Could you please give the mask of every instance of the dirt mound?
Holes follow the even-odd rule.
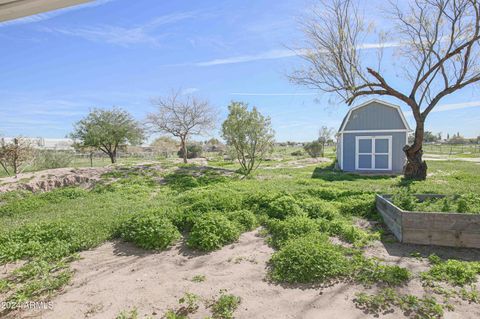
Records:
[[[47,192],[57,188],[72,186],[90,187],[98,181],[104,173],[108,172],[113,168],[107,167],[101,167],[99,168],[63,168],[46,170],[32,173],[23,173],[18,175],[18,178],[10,177],[0,179],[0,193],[5,192],[19,190],[27,190],[33,192]]]

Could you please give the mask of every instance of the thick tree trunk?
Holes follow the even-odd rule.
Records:
[[[186,140],[185,138],[181,138],[181,145],[183,156],[183,161],[184,163],[188,163],[188,156],[187,149]]]
[[[407,162],[404,168],[404,174],[405,178],[415,180],[425,180],[427,175],[427,166],[426,162],[422,160],[423,152],[424,126],[424,121],[417,121],[417,126],[415,132],[415,137],[414,142],[411,146],[407,144],[403,149],[407,158]]]

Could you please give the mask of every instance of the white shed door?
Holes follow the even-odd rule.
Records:
[[[356,136],[355,165],[356,170],[392,170],[392,136]]]

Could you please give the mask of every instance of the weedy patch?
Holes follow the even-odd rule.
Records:
[[[434,282],[438,281],[447,282],[454,285],[461,286],[473,283],[477,280],[477,276],[480,272],[480,262],[470,262],[454,260],[448,260],[446,261],[437,261],[428,271],[421,273],[421,277],[425,285],[434,285]]]
[[[392,288],[386,288],[375,294],[369,295],[365,293],[357,293],[354,302],[358,308],[377,316],[380,314],[390,312],[395,306],[402,310],[404,315],[410,318],[442,318],[445,310],[451,308],[441,304],[432,296],[425,296],[421,298],[411,295],[403,295],[397,294]]]
[[[212,311],[212,319],[234,319],[234,313],[240,304],[241,302],[241,298],[232,294],[227,294],[226,290],[222,290],[219,297],[215,300],[214,300],[210,306]]]
[[[194,282],[198,283],[206,281],[206,276],[204,275],[196,275],[191,278],[192,283],[193,282]]]

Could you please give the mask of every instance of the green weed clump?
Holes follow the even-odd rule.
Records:
[[[309,217],[314,219],[319,218],[323,218],[327,220],[332,220],[339,216],[339,212],[338,205],[328,201],[320,199],[310,198],[312,197],[308,197],[301,200],[300,203],[301,208],[307,213]]]
[[[180,195],[177,200],[179,206],[184,207],[186,211],[197,214],[211,212],[213,211],[226,212],[234,211],[244,209],[243,204],[243,196],[236,191],[223,188],[206,188],[202,189],[198,189],[186,192]]]
[[[325,235],[311,235],[288,241],[281,249],[272,256],[271,261],[271,267],[270,275],[273,280],[281,282],[294,283],[320,283],[329,281],[336,278],[346,276],[349,272],[349,261],[344,255],[341,247],[330,243]]]
[[[132,242],[141,248],[153,250],[163,250],[167,248],[177,241],[181,236],[178,230],[169,219],[163,216],[148,214],[138,214],[125,221],[120,227],[119,234],[121,238],[127,241]]]
[[[316,220],[316,221],[319,226],[319,229],[323,232],[325,232],[332,236],[336,236],[345,241],[352,244],[356,247],[362,247],[366,245],[373,240],[379,239],[380,237],[379,233],[374,233],[368,232],[356,226],[352,225],[352,222],[344,219],[336,219],[331,221],[320,218]]]
[[[438,318],[442,318],[444,313],[444,306],[438,303],[434,297],[428,296],[421,298],[411,295],[400,295],[390,288],[386,288],[375,294],[369,295],[365,293],[357,293],[354,302],[358,308],[377,316],[381,313],[389,312],[393,310],[393,307],[399,307],[408,318],[427,318],[431,319]]]
[[[382,264],[377,260],[373,258],[366,258],[361,255],[353,257],[352,266],[354,269],[354,279],[359,282],[364,284],[371,285],[379,283],[383,283],[392,286],[402,285],[408,282],[412,275],[408,269],[395,265],[386,265]]]
[[[216,212],[212,212],[201,215],[201,217],[195,219],[187,242],[190,247],[204,251],[212,251],[220,248],[227,244],[231,243],[238,239],[240,232],[236,224],[220,213]]]
[[[401,188],[394,194],[393,195],[391,200],[393,204],[402,209],[407,211],[411,211],[415,210],[415,208],[418,202],[418,199],[406,188]]]
[[[290,195],[283,195],[278,197],[269,203],[266,212],[270,218],[274,218],[282,220],[288,217],[296,216],[304,214],[304,212],[301,208],[298,201],[294,197]]]
[[[258,222],[256,217],[254,213],[249,210],[236,210],[238,211],[234,211],[227,213],[227,218],[232,221],[236,223],[241,232],[251,231],[252,230],[258,225]]]
[[[271,235],[271,244],[275,247],[279,248],[280,247],[289,240],[301,237],[310,234],[319,233],[318,224],[313,220],[305,216],[295,216],[282,220],[278,220],[274,219],[267,222],[267,226],[268,230]]]
[[[43,295],[52,295],[60,288],[70,281],[73,273],[68,267],[68,263],[72,260],[69,257],[69,260],[54,261],[48,261],[37,259],[29,261],[19,268],[15,270],[5,279],[0,282],[0,293],[6,293],[5,298],[11,305],[12,311],[17,305],[20,306],[23,302],[39,300]],[[3,292],[1,288],[2,283],[4,286]]]
[[[339,209],[342,214],[346,216],[356,216],[368,218],[377,218],[378,216],[376,212],[375,202],[375,198],[373,194],[367,194],[358,195],[346,196],[341,199]]]
[[[81,228],[65,221],[56,221],[54,222],[42,222],[26,225],[1,235],[0,236],[0,263],[12,262],[20,259],[38,257],[45,259],[52,260],[62,258],[87,247],[88,245],[88,238]]]
[[[227,177],[214,170],[208,169],[199,173],[197,176],[193,170],[189,172],[188,168],[184,168],[172,173],[165,176],[165,180],[168,186],[177,191],[184,191],[195,188],[200,187],[221,183],[225,183],[231,180]]]
[[[212,312],[212,319],[234,319],[234,313],[240,304],[241,302],[241,298],[232,294],[228,294],[227,295],[225,291],[221,291],[220,295],[217,300],[213,302],[211,306]]]
[[[422,273],[421,276],[425,283],[430,284],[434,283],[436,281],[441,281],[450,283],[454,285],[461,286],[475,282],[480,271],[480,262],[470,262],[454,260],[448,260],[446,261],[440,261],[436,263],[427,271]]]

